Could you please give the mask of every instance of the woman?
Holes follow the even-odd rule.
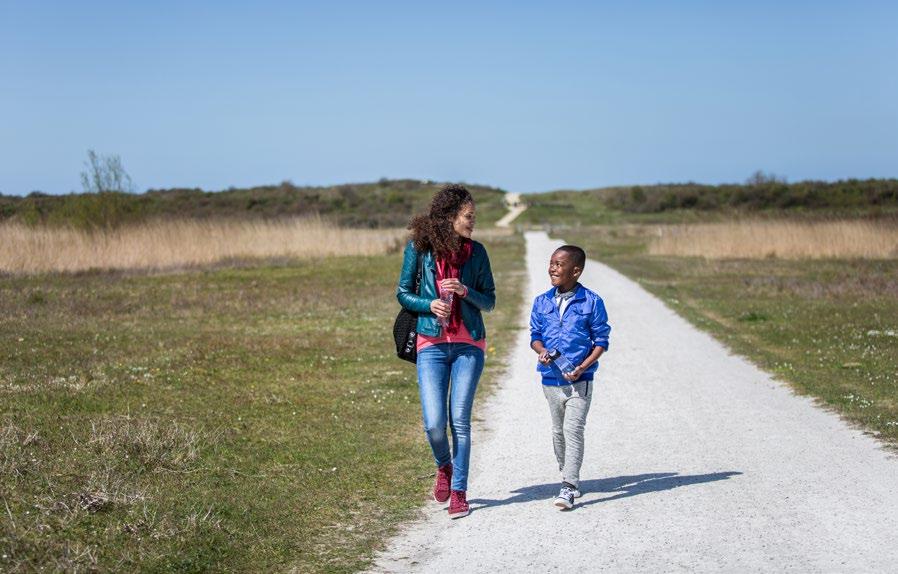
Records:
[[[417,372],[424,427],[437,467],[433,496],[439,503],[449,500],[449,518],[459,518],[470,514],[466,499],[467,481],[470,452],[470,425],[472,405],[484,362],[485,332],[481,311],[491,311],[495,304],[495,287],[488,257],[483,245],[471,239],[475,223],[475,208],[472,196],[464,186],[447,184],[433,197],[429,213],[414,217],[409,225],[411,239],[406,247],[396,296],[402,306],[418,314],[417,329]],[[422,273],[419,293],[413,292],[420,255]],[[447,411],[452,437],[451,452],[446,430]]]

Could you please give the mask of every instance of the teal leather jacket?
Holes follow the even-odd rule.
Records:
[[[429,336],[440,336],[441,328],[436,317],[430,310],[430,305],[433,300],[438,298],[435,280],[436,272],[435,259],[430,251],[422,254],[422,278],[419,294],[414,293],[417,253],[410,240],[405,248],[402,267],[397,289],[397,298],[401,306],[411,311],[418,313],[417,332]],[[460,282],[468,288],[468,295],[461,299],[462,320],[474,340],[480,340],[486,335],[481,311],[491,312],[495,305],[495,286],[487,252],[481,243],[473,241],[472,257],[461,267]]]

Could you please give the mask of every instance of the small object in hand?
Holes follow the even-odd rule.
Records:
[[[440,295],[440,299],[444,302],[448,304],[450,308],[450,314],[445,318],[439,318],[439,321],[442,327],[446,327],[449,323],[451,315],[451,310],[454,298],[454,294],[452,291],[446,290],[441,289]]]
[[[558,367],[562,374],[571,374],[575,369],[574,365],[556,349],[548,349],[547,355],[550,360]]]

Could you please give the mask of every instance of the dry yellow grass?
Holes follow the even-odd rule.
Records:
[[[898,225],[892,222],[844,221],[821,222],[768,221],[736,221],[727,223],[694,224],[658,227],[655,236],[649,244],[649,253],[654,255],[699,256],[709,258],[757,258],[774,257],[786,259],[851,258],[885,259],[898,257]]]
[[[159,221],[92,233],[66,228],[34,228],[18,224],[0,224],[0,272],[23,274],[47,272],[73,272],[91,269],[161,269],[210,264],[230,259],[281,257],[307,258],[321,256],[364,255],[382,254],[396,248],[408,232],[400,229],[378,230],[340,228],[319,219],[293,219],[280,221]]]
[[[488,225],[483,225],[476,228],[472,236],[473,239],[483,242],[488,242],[495,239],[509,237],[515,234],[513,229],[508,227],[504,228],[487,226]]]

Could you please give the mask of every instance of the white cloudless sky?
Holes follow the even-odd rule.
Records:
[[[340,2],[0,2],[0,194],[77,192],[87,150],[120,155],[137,188],[200,187],[209,190],[277,183],[320,185],[406,177],[487,184],[521,192],[679,181],[736,182],[760,168],[791,180],[898,177],[898,3],[881,1],[755,2]]]

